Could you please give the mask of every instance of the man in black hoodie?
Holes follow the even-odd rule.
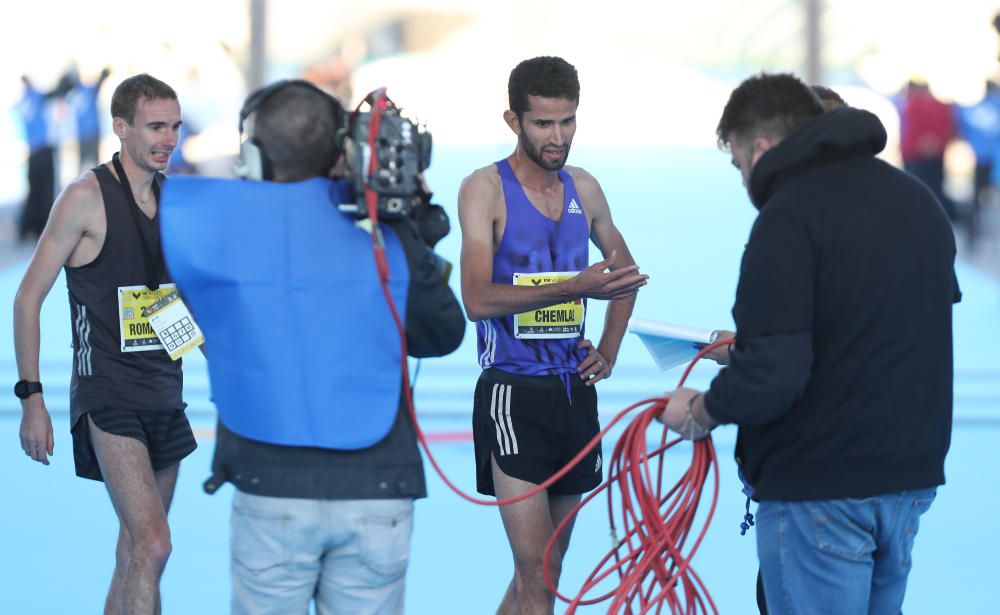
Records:
[[[770,613],[900,613],[918,521],[944,482],[943,463],[950,441],[952,410],[952,304],[961,298],[954,272],[955,242],[943,208],[923,184],[875,157],[886,145],[886,131],[875,115],[850,107],[825,112],[813,92],[794,76],[761,74],[745,80],[731,95],[717,129],[720,144],[729,150],[758,213],[745,250],[733,313],[737,331],[735,344],[722,360],[728,363],[704,394],[682,388],[672,392],[661,420],[688,439],[704,438],[718,423],[739,424],[736,459],[757,500],[758,551]]]

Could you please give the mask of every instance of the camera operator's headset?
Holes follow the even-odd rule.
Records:
[[[334,111],[335,121],[339,127],[335,136],[336,148],[333,158],[327,167],[333,167],[343,151],[343,145],[347,132],[346,112],[338,99],[311,83],[301,79],[290,79],[278,81],[255,91],[245,101],[239,114],[239,129],[241,140],[239,158],[233,169],[234,174],[240,178],[256,180],[270,180],[273,176],[270,161],[262,144],[253,136],[243,139],[246,124],[250,126],[252,131],[252,119],[248,124],[247,119],[267,100],[276,93],[289,87],[301,87],[318,93],[323,99],[328,101]]]

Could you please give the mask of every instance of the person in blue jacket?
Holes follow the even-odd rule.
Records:
[[[76,134],[79,156],[78,155],[80,172],[90,168],[99,161],[99,150],[101,135],[101,124],[98,106],[98,99],[101,87],[110,74],[110,68],[104,67],[95,81],[87,83],[79,81],[75,84],[68,98],[72,109],[76,125]]]
[[[67,79],[61,79],[57,87],[47,92],[40,91],[27,75],[22,75],[24,93],[15,107],[24,124],[24,136],[28,146],[27,176],[28,194],[19,219],[18,233],[20,240],[29,240],[39,237],[44,228],[56,194],[56,150],[52,134],[53,130],[50,115],[50,104],[65,95],[71,86]]]
[[[994,184],[995,161],[1000,145],[1000,89],[995,81],[987,80],[984,97],[972,106],[955,106],[955,113],[959,136],[969,144],[975,156],[974,189],[971,212],[967,221],[967,240],[970,245],[974,244],[979,234],[979,220],[981,211]]]

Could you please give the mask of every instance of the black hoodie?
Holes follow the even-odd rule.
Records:
[[[950,443],[952,408],[952,304],[961,298],[954,273],[955,244],[951,228],[939,203],[922,183],[874,156],[886,146],[886,131],[875,115],[853,108],[827,112],[792,133],[761,157],[751,173],[749,193],[759,212],[744,253],[733,313],[738,339],[728,367],[719,372],[706,395],[706,408],[716,421],[740,425],[736,456],[758,499],[795,500],[857,498],[942,484],[944,458]]]

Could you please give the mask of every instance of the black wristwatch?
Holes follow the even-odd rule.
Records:
[[[19,380],[14,386],[14,394],[20,399],[26,399],[36,393],[42,393],[42,384],[39,382],[30,382],[26,380]]]

